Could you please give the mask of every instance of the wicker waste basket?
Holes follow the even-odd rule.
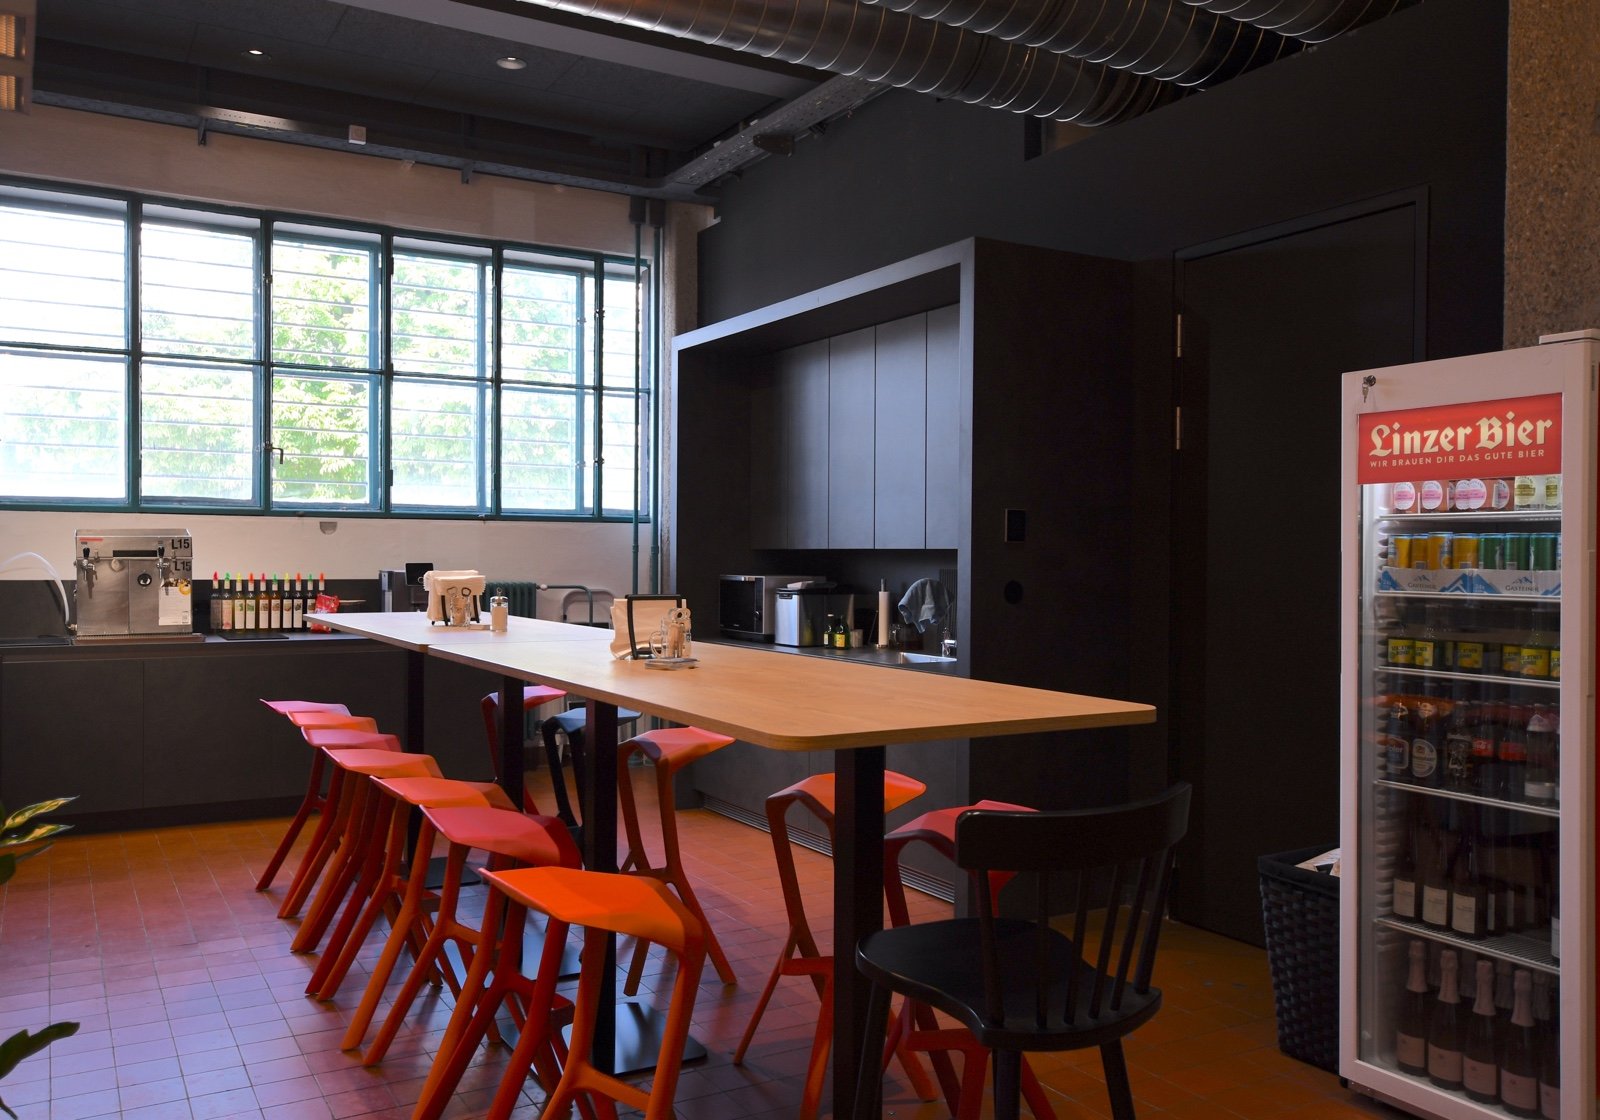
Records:
[[[1330,845],[1260,856],[1258,866],[1268,960],[1273,987],[1280,1049],[1287,1055],[1323,1069],[1338,1073],[1339,878],[1295,866],[1329,850]]]

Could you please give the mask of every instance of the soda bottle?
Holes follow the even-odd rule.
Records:
[[[1431,787],[1440,786],[1441,776],[1439,762],[1441,738],[1441,724],[1437,703],[1432,695],[1424,695],[1417,703],[1414,716],[1411,748],[1410,778],[1415,784]]]
[[[1535,704],[1526,729],[1526,763],[1523,782],[1523,798],[1529,802],[1544,805],[1555,805],[1558,799],[1558,761],[1559,719],[1556,709],[1547,704]]]

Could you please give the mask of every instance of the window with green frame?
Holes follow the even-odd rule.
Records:
[[[648,269],[631,260],[520,245],[468,240],[0,181],[0,505],[54,508],[317,510],[406,514],[620,518],[649,512],[648,439],[651,423]]]

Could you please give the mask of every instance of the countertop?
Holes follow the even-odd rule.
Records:
[[[902,650],[869,646],[842,650],[819,646],[803,647],[784,646],[769,642],[757,642],[719,636],[711,639],[694,638],[697,645],[703,642],[769,651],[773,653],[875,664],[910,670],[956,676],[961,676],[959,660],[909,663],[901,660]],[[927,651],[908,651],[914,654],[927,655]]]

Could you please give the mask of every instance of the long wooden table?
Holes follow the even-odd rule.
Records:
[[[504,696],[521,681],[550,685],[587,698],[591,775],[585,794],[584,855],[593,869],[616,869],[616,709],[624,705],[667,720],[699,726],[775,750],[834,752],[837,802],[834,861],[834,1117],[852,1117],[864,1037],[867,985],[854,968],[853,948],[861,937],[882,926],[884,816],[882,794],[886,744],[1091,728],[1153,722],[1152,706],[872,665],[776,654],[769,650],[698,643],[694,648],[697,668],[660,670],[643,662],[615,660],[605,642],[535,638],[490,642],[463,635],[462,641],[434,635],[428,654],[502,674]],[[614,968],[607,968],[605,1007],[614,1000]],[[609,1053],[613,1042],[597,1033],[595,1053]]]

